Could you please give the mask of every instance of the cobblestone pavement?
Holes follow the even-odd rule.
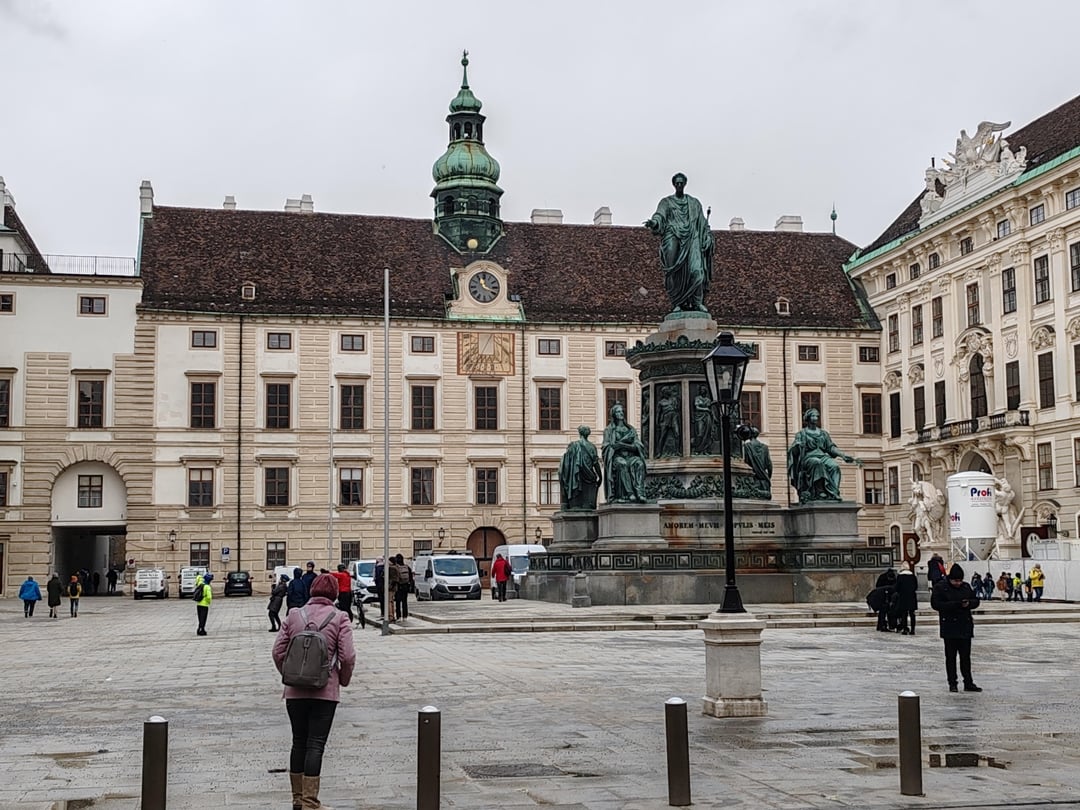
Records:
[[[1050,804],[1080,807],[1080,721],[1076,662],[1080,657],[1080,625],[1069,621],[989,624],[977,627],[975,672],[984,694],[947,693],[935,624],[925,620],[914,638],[881,633],[865,627],[768,629],[762,646],[763,682],[770,715],[762,719],[720,720],[699,714],[705,679],[702,633],[691,629],[546,633],[449,633],[382,636],[376,629],[356,632],[360,663],[337,715],[324,768],[323,797],[335,809],[415,808],[417,709],[430,703],[442,711],[442,807],[643,810],[667,807],[663,703],[673,695],[687,699],[694,804],[698,807],[795,808],[982,807]],[[193,603],[85,597],[79,619],[23,618],[18,600],[0,600],[4,719],[0,731],[0,808],[13,808],[92,807],[101,810],[132,810],[138,806],[143,720],[156,713],[170,720],[169,808],[289,807],[286,762],[289,736],[261,598],[216,598],[205,637],[196,637]],[[896,695],[907,688],[921,694],[926,797],[901,797],[896,768]],[[570,609],[526,602],[498,604],[417,605],[417,615],[470,611],[497,621],[515,613],[557,619]],[[977,767],[928,767],[932,755],[975,753]]]

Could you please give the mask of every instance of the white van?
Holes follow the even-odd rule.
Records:
[[[196,578],[201,575],[207,572],[207,568],[199,566],[195,567],[185,567],[180,569],[178,577],[180,598],[188,598],[192,596],[194,592]]]
[[[472,555],[466,552],[448,552],[446,553],[428,553],[417,556],[413,563],[414,581],[418,600],[480,599],[482,593],[479,573],[476,562]]]
[[[140,599],[146,596],[153,596],[160,599],[168,597],[168,581],[169,577],[165,570],[156,568],[138,569],[135,574],[135,583],[133,593],[134,599]]]
[[[350,562],[347,568],[353,583],[353,604],[364,604],[378,601],[378,597],[374,591],[374,571],[376,563],[376,559],[367,559]]]
[[[507,591],[507,598],[516,598],[519,594],[522,579],[529,569],[529,555],[546,554],[547,550],[545,546],[536,544],[513,544],[509,545],[501,545],[495,548],[491,558],[492,566],[497,555],[509,560],[513,574],[512,582],[508,582]],[[497,589],[494,577],[491,577],[490,582],[492,598],[497,598]]]

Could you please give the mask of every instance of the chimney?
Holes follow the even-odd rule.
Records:
[[[0,207],[7,206],[15,207],[15,201],[13,196],[7,191],[5,182],[3,177],[0,175]],[[0,210],[0,225],[3,225],[2,212]]]
[[[144,217],[151,217],[153,206],[153,189],[150,180],[143,180],[140,185],[140,214]]]
[[[803,222],[801,216],[797,215],[781,215],[776,222],[774,230],[778,232],[803,232]]]
[[[301,209],[301,199],[287,198],[284,207],[285,212],[294,213],[299,213]]]
[[[237,205],[234,195],[227,195],[224,199],[223,205],[223,209],[228,210],[236,210]]]
[[[531,224],[562,224],[563,220],[563,212],[559,209],[533,209],[531,213]]]
[[[597,226],[608,226],[612,225],[612,216],[610,208],[607,206],[602,206],[594,212],[593,224]]]
[[[300,213],[310,214],[314,212],[313,200],[310,194],[303,194],[300,201]]]
[[[744,220],[740,217],[733,217],[729,223],[729,229],[732,231],[745,231],[745,224]]]

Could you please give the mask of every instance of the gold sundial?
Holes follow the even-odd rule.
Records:
[[[514,333],[483,332],[458,332],[458,374],[463,375],[486,375],[509,376],[514,374],[515,365],[514,350]]]

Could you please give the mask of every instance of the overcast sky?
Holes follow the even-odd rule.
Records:
[[[801,214],[807,230],[825,231],[835,202],[838,233],[861,246],[875,238],[921,189],[929,160],[949,153],[961,128],[972,132],[981,120],[1010,121],[1014,130],[1080,93],[1075,57],[1080,2],[1037,3],[852,0],[725,2],[517,2],[469,0],[431,2],[150,0],[0,0],[0,79],[5,107],[0,126],[0,170],[43,253],[133,256],[137,250],[138,186],[149,178],[158,204],[216,208],[231,193],[241,208],[282,209],[286,198],[312,194],[316,210],[430,218],[431,165],[446,149],[446,108],[461,82],[460,50],[470,50],[469,83],[484,105],[486,146],[501,165],[505,219],[528,220],[532,208],[561,208],[568,223],[590,223],[596,207],[609,205],[617,225],[637,225],[652,214],[676,170],[689,175],[687,190],[711,208],[714,228],[739,215],[751,229],[771,229],[780,214]]]

